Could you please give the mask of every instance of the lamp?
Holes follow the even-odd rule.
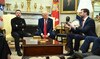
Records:
[[[3,15],[3,11],[0,10],[0,15],[2,18]]]
[[[90,13],[93,12],[92,1],[90,0],[80,0],[79,3],[77,12],[80,12],[81,10],[81,9],[85,8],[89,9]]]

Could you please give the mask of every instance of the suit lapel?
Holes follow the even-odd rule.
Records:
[[[44,28],[44,19],[42,17],[41,21],[42,25],[41,23],[42,28]]]
[[[48,17],[47,24],[47,30],[48,28],[49,23],[49,19]]]
[[[85,22],[83,27],[84,27],[90,18],[88,17]]]

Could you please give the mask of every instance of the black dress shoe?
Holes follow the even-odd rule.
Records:
[[[22,55],[21,51],[17,51],[17,55],[19,56],[23,56]]]
[[[72,57],[68,57],[67,59],[76,59],[76,57],[70,56]]]
[[[82,53],[76,52],[70,57],[66,59],[83,59]]]
[[[83,57],[83,53],[75,52],[74,55],[79,58],[82,59]]]

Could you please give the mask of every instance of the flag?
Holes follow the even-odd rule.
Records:
[[[3,17],[3,11],[0,10],[0,29],[4,28],[3,27],[3,20],[2,15]]]
[[[4,5],[5,4],[5,0],[0,0],[0,4]]]
[[[3,20],[1,16],[0,17],[0,29],[4,28],[3,27]]]
[[[55,20],[55,24],[53,25],[57,26],[59,23],[59,0],[53,0],[52,12],[51,15],[54,19]]]
[[[0,10],[3,11],[4,10],[4,6],[0,4]]]
[[[3,14],[4,6],[0,4],[0,29],[4,28],[3,27],[3,17],[2,19]]]

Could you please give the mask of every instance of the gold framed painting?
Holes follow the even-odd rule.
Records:
[[[61,4],[60,2],[60,12],[63,13],[76,13],[77,9],[77,4],[78,0],[60,0]]]

